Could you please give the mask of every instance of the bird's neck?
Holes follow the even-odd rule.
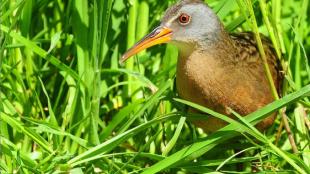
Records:
[[[179,58],[187,58],[191,56],[191,55],[194,51],[203,52],[206,54],[214,55],[218,55],[221,57],[222,53],[228,52],[229,54],[233,53],[235,49],[235,45],[229,34],[223,29],[224,30],[215,34],[206,35],[206,37],[200,40],[192,42],[184,43],[178,42],[180,43],[175,43],[179,50]],[[223,61],[221,60],[220,60],[218,61]]]
[[[194,44],[181,47],[179,45],[179,56],[177,66],[177,85],[178,91],[181,97],[187,100],[192,101],[201,105],[205,105],[210,106],[210,102],[209,104],[206,103],[205,98],[212,98],[213,94],[221,90],[218,84],[222,83],[222,79],[228,79],[231,68],[226,66],[232,65],[231,60],[231,54],[234,50],[234,45],[232,41],[228,38],[222,38],[214,42],[206,42],[198,44]],[[213,89],[213,86],[217,86],[218,88]]]
[[[179,57],[189,57],[192,53],[193,51],[197,49],[197,45],[194,43],[175,43],[175,44],[177,47],[179,51]]]

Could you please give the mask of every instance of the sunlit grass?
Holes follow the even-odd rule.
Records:
[[[51,173],[55,171],[89,173],[153,173],[157,172],[176,173],[243,172],[251,173],[253,166],[264,172],[301,173],[310,173],[309,117],[310,71],[308,61],[310,49],[309,0],[270,1],[260,0],[252,1],[253,6],[246,5],[249,0],[212,0],[206,1],[218,14],[229,32],[233,32],[257,30],[270,38],[284,67],[285,81],[282,98],[267,106],[239,120],[235,120],[198,105],[179,99],[174,86],[177,51],[173,45],[157,46],[140,54],[124,65],[119,65],[119,59],[126,50],[158,24],[164,10],[175,2],[171,0],[98,0],[90,1],[84,0],[66,1],[2,0],[0,4],[0,127],[1,132],[0,165],[0,173]],[[204,115],[190,115],[185,112],[188,105],[211,115],[227,121],[229,125],[213,134],[207,135],[192,125],[191,119],[204,119]],[[286,114],[298,152],[294,154],[286,130],[282,126],[280,115],[269,130],[263,133],[258,132],[253,125],[280,108],[286,108]],[[255,14],[256,24],[250,20],[251,8]],[[236,154],[235,149],[243,151],[242,155]],[[277,142],[277,135],[281,135]]]

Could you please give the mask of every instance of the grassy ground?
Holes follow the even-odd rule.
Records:
[[[0,117],[1,141],[0,156],[0,173],[51,173],[55,172],[90,173],[153,173],[157,172],[174,173],[202,173],[215,172],[232,173],[237,171],[250,173],[252,166],[256,166],[259,170],[274,173],[310,173],[309,114],[310,72],[308,61],[310,42],[309,0],[258,0],[251,3],[250,0],[208,0],[209,5],[216,11],[229,31],[260,31],[271,38],[284,66],[286,80],[283,92],[283,98],[244,118],[234,121],[210,110],[182,100],[176,94],[174,84],[177,49],[171,45],[157,46],[140,54],[125,65],[121,66],[118,61],[123,52],[159,23],[160,18],[166,8],[174,2],[170,0],[51,0],[0,0],[0,7]],[[184,110],[186,104],[217,117],[227,120],[230,124],[222,130],[207,136],[188,121],[198,115],[188,116]],[[272,112],[284,107],[298,153],[294,153],[286,131],[282,127],[280,115],[269,130],[263,134],[257,131],[252,125]],[[246,18],[251,12],[255,13],[255,18]],[[243,154],[235,153],[233,149],[240,149]]]

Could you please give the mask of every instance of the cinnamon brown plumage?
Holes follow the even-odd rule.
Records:
[[[176,45],[179,49],[179,55],[177,67],[177,89],[180,96],[184,99],[202,105],[229,116],[233,117],[227,108],[230,108],[242,115],[246,115],[260,108],[273,101],[274,99],[267,80],[264,69],[263,62],[260,56],[253,33],[240,33],[230,34],[226,32],[221,22],[214,12],[205,4],[200,0],[182,0],[167,10],[163,18],[160,26],[140,41],[132,48],[126,52],[122,58],[123,61],[140,51],[144,49],[160,43],[170,42]],[[267,59],[275,85],[279,91],[281,87],[282,77],[280,73],[281,68],[272,45],[267,38],[262,36],[262,40]],[[206,120],[194,122],[207,132],[212,132],[224,126],[225,122],[211,116]],[[274,113],[256,126],[262,131],[274,122]]]
[[[209,45],[206,50],[205,47],[197,47],[189,54],[183,55],[181,50],[177,70],[177,86],[178,92],[182,98],[210,108],[216,111],[233,117],[227,108],[230,108],[242,115],[246,115],[266,105],[274,100],[266,77],[262,60],[259,53],[252,33],[239,33],[241,34],[226,35],[223,39],[215,44]],[[275,85],[280,92],[282,79],[281,72],[281,67],[274,51],[268,40],[264,38],[263,43],[264,47]],[[212,116],[204,121],[195,121],[196,124],[207,132],[213,132],[227,124],[223,121]],[[263,130],[269,127],[274,122],[275,114],[273,114],[257,125],[258,129]]]

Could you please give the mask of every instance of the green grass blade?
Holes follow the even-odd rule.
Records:
[[[66,65],[58,60],[58,59],[50,55],[44,50],[38,46],[33,42],[27,39],[15,32],[11,31],[9,34],[10,36],[26,46],[32,49],[32,51],[39,55],[41,57],[52,63],[54,66],[66,72],[70,75],[77,80],[79,80],[79,76],[77,75],[75,71],[74,71]],[[0,25],[0,29],[6,33],[10,32],[9,31],[8,27],[4,26],[5,25]]]
[[[152,125],[158,123],[168,120],[174,119],[180,117],[180,115],[178,114],[171,114],[173,115],[157,118],[154,120],[150,121],[132,129],[125,132],[116,136],[109,140],[92,148],[85,152],[75,157],[69,161],[67,163],[73,167],[81,163],[83,163],[89,161],[89,159],[95,159],[95,157],[100,158],[102,154],[104,154],[110,151],[114,148],[118,146],[121,142],[125,141],[130,137],[138,133],[139,132],[144,130],[148,128]]]
[[[163,170],[171,167],[175,167],[178,163],[183,162],[194,159],[202,155],[213,148],[218,144],[238,135],[238,133],[234,132],[234,126],[231,124],[210,135],[202,142],[197,142],[171,155],[165,159],[161,161],[146,169],[142,174],[147,174],[159,172]],[[246,120],[251,122],[256,121],[267,115],[267,116],[273,112],[289,103],[306,96],[310,95],[310,85],[309,85],[294,93],[288,95],[279,100],[272,103],[245,117]],[[294,164],[293,168],[294,166],[299,171],[304,171]],[[282,153],[282,151],[278,151],[278,153]]]

